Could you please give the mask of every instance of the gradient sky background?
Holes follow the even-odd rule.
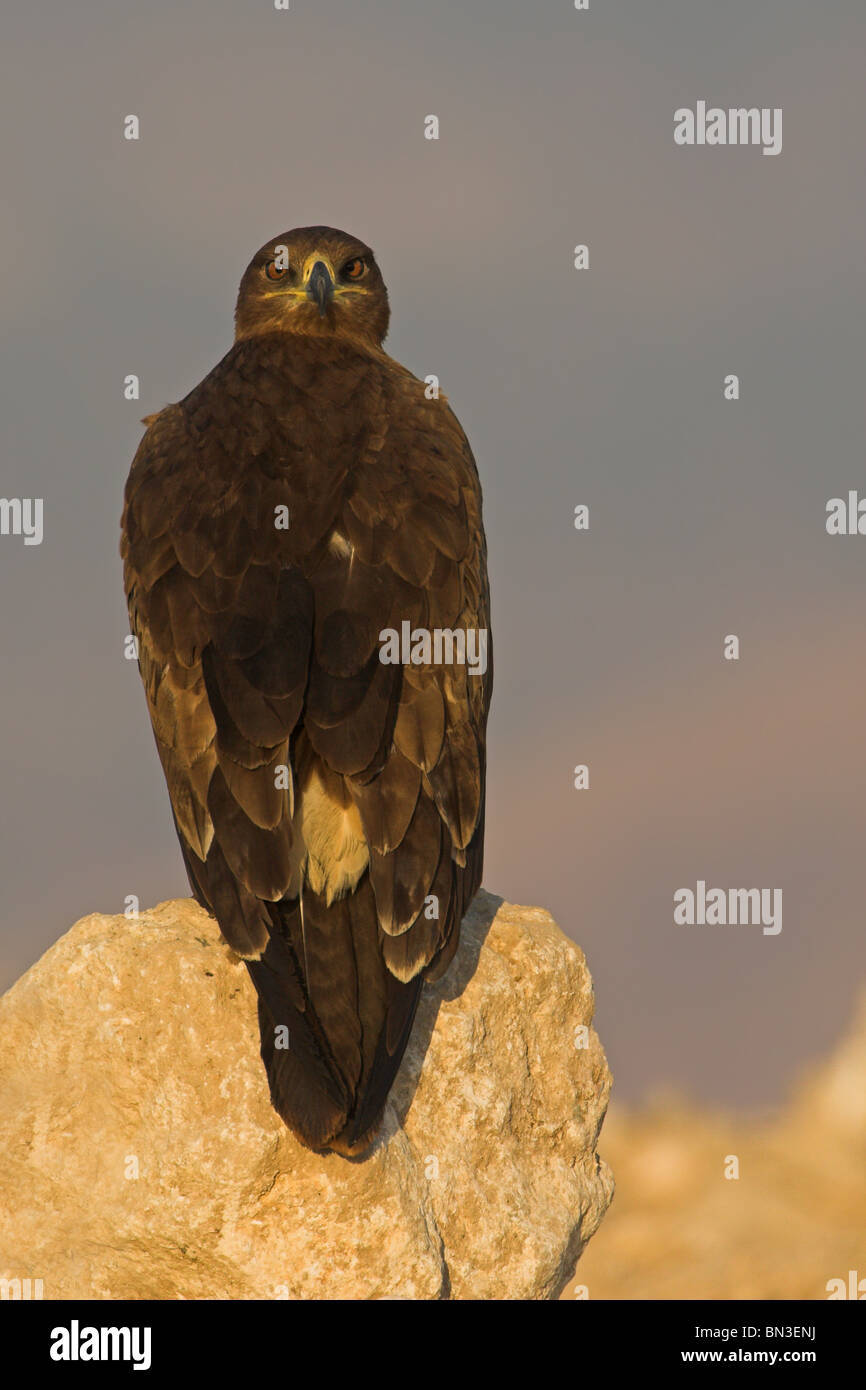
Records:
[[[0,985],[6,986],[86,911],[119,912],[131,892],[146,906],[188,892],[136,667],[122,658],[127,625],[117,545],[123,485],[145,414],[185,395],[229,348],[238,278],[258,245],[293,225],[322,222],[351,230],[374,245],[392,296],[391,353],[420,376],[436,372],[472,442],[484,486],[497,673],[490,738],[486,887],[516,902],[546,905],[586,952],[597,985],[597,1023],[623,1099],[672,1081],[702,1100],[754,1105],[777,1100],[794,1068],[825,1050],[843,1029],[863,975],[863,806],[866,793],[866,537],[830,539],[824,528],[826,499],[866,485],[864,446],[866,10],[860,0],[592,1],[588,14],[549,0],[310,0],[277,14],[269,1],[49,0],[3,17],[0,495],[45,498],[45,543],[0,537],[0,649],[3,665]],[[673,111],[697,103],[783,108],[783,150],[675,147]],[[673,892],[702,878],[714,886],[783,888],[784,929],[674,927]],[[740,374],[741,401],[723,401],[723,376]],[[590,764],[591,790],[572,790],[575,763]],[[741,661],[722,661],[723,637],[740,635]],[[575,243],[590,244],[590,271],[571,268]],[[123,400],[127,372],[141,375],[141,401]],[[139,143],[121,138],[127,112],[141,118]],[[574,532],[573,507],[590,505],[591,530]],[[439,142],[422,138],[427,113],[440,116]]]

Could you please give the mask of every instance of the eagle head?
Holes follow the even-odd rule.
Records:
[[[387,290],[371,249],[356,237],[335,228],[317,226],[292,229],[267,242],[255,255],[242,276],[235,313],[236,340],[278,332],[311,336],[349,338],[380,346],[388,329],[389,311]]]

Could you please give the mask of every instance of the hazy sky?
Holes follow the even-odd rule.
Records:
[[[257,246],[294,224],[329,223],[372,243],[392,295],[391,353],[421,377],[435,372],[470,437],[482,477],[490,552],[496,675],[490,739],[486,886],[505,898],[547,906],[586,952],[596,983],[598,1024],[622,1098],[673,1080],[707,1101],[771,1102],[795,1066],[823,1051],[842,1029],[863,976],[863,805],[866,792],[866,536],[831,538],[824,529],[826,500],[866,486],[864,459],[864,161],[866,11],[861,0],[594,1],[584,14],[567,0],[293,1],[287,14],[257,2],[51,0],[4,16],[2,102],[2,496],[44,498],[44,543],[0,535],[0,635],[3,666],[2,983],[8,984],[81,915],[188,892],[136,666],[122,658],[126,618],[117,546],[123,484],[147,413],[186,394],[230,346],[237,281]],[[783,151],[674,144],[674,110],[697,104],[783,109]],[[783,889],[783,928],[675,926],[672,894],[702,878],[712,887]],[[123,377],[140,375],[141,401],[124,401]],[[722,660],[727,633],[741,638],[740,661]],[[589,764],[590,790],[573,790],[575,764]],[[141,139],[122,139],[126,114],[140,116]],[[575,244],[589,244],[590,269],[573,269]],[[740,376],[741,399],[724,400],[726,374]],[[590,506],[589,532],[573,529],[578,503]],[[426,115],[439,116],[440,140],[424,140]]]

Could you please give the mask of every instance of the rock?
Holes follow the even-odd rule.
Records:
[[[215,922],[190,900],[167,902],[133,920],[94,914],[79,922],[0,999],[3,1195],[0,1199],[0,1277],[42,1279],[44,1298],[196,1298],[549,1299],[558,1297],[611,1200],[613,1179],[595,1151],[611,1083],[603,1051],[591,1027],[594,994],[584,957],[544,911],[510,906],[482,891],[464,921],[460,949],[442,981],[424,990],[414,1034],[386,1110],[381,1138],[365,1160],[313,1154],[298,1144],[272,1110],[259,1050],[255,995],[245,968],[221,941]]]
[[[612,1107],[605,1129],[605,1148],[618,1174],[617,1201],[602,1235],[581,1263],[575,1280],[594,1299],[826,1300],[833,1290],[864,1278],[860,1297],[866,1296],[863,1237],[866,1221],[866,993],[850,1028],[829,1058],[809,1068],[786,1105],[773,1116],[715,1112],[671,1094],[641,1108]],[[737,1177],[732,1177],[731,1157],[737,1158]]]
[[[852,1157],[866,1160],[866,987],[861,987],[850,1026],[842,1039],[829,1058],[807,1068],[792,1100],[790,1122],[793,1127],[812,1132],[818,1127],[836,1149],[851,1150]]]

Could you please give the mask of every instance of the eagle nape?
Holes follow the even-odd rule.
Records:
[[[233,346],[185,398],[150,417],[126,484],[121,543],[127,600],[146,699],[192,893],[245,964],[257,994],[262,1055],[274,1108],[303,1145],[355,1157],[370,1149],[408,1043],[424,980],[441,976],[457,948],[461,920],[482,879],[486,726],[491,690],[489,597],[479,478],[468,442],[448,403],[385,353],[389,298],[373,251],[360,239],[331,227],[296,227],[263,245],[240,280]]]

